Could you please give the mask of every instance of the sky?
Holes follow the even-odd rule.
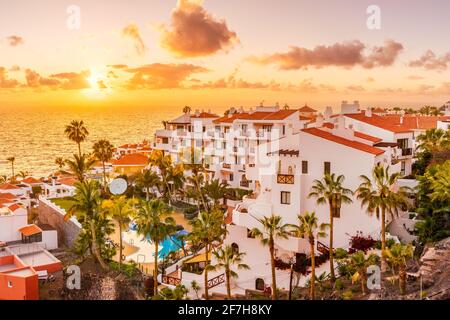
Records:
[[[142,107],[189,106],[203,108],[287,104],[295,108],[307,104],[321,110],[329,105],[338,106],[342,100],[359,100],[363,105],[377,107],[441,105],[450,99],[450,45],[447,34],[450,29],[450,0],[420,0],[317,0],[313,1],[293,0],[93,0],[13,0],[0,2],[0,108],[31,107]],[[374,4],[380,12],[367,11]],[[368,20],[380,28],[368,28]]]

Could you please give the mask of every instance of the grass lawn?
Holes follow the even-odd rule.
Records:
[[[50,200],[57,205],[62,208],[63,208],[67,213],[73,204],[72,199],[73,198],[68,197],[64,198],[55,198]]]

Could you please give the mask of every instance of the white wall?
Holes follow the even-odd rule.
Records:
[[[17,241],[21,240],[21,235],[18,230],[24,226],[28,225],[27,220],[27,211],[18,209],[20,210],[16,210],[16,213],[8,215],[0,215],[0,241],[4,242]]]
[[[42,232],[42,241],[45,245],[46,250],[53,250],[58,248],[58,238],[57,231],[55,230],[46,230]]]

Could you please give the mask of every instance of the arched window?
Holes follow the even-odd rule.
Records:
[[[238,254],[239,252],[239,248],[238,244],[234,243],[232,243],[231,246],[234,253]]]
[[[265,289],[265,283],[263,279],[261,278],[257,278],[255,282],[255,289],[257,290],[264,291]]]

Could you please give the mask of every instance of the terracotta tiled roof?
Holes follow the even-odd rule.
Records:
[[[450,116],[423,116],[409,115],[405,116],[395,115],[388,115],[384,117],[389,123],[396,124],[400,124],[403,120],[403,126],[408,128],[412,130],[426,130],[438,127],[437,126],[437,122],[440,121],[450,120]]]
[[[8,207],[8,208],[13,212],[19,209],[23,209],[24,208],[20,205],[18,204],[14,204]]]
[[[313,119],[315,118],[305,116],[301,116],[300,114],[299,119],[299,120],[304,121],[308,121]]]
[[[67,178],[61,178],[56,181],[59,183],[65,185],[73,186],[77,181],[78,183],[78,179],[70,177],[65,177]]]
[[[5,184],[0,184],[0,190],[14,190],[21,189],[21,188],[9,183],[3,183]]]
[[[217,119],[213,120],[214,123],[232,123],[234,120],[239,119],[243,119],[249,114],[247,113],[235,113],[230,116],[226,115]]]
[[[318,111],[306,105],[298,110],[301,112],[316,112]]]
[[[26,178],[21,181],[22,183],[33,184],[41,183],[41,181],[37,179],[36,179],[33,177],[28,177]]]
[[[374,126],[387,130],[392,132],[397,133],[411,132],[411,129],[406,126],[399,123],[395,123],[394,121],[390,121],[386,116],[380,116],[373,113],[371,117],[367,117],[364,112],[360,113],[350,114],[345,114],[345,116]]]
[[[9,200],[13,200],[18,198],[14,195],[10,193],[0,193],[0,199]]]
[[[337,136],[325,131],[315,128],[309,128],[301,130],[302,131],[315,136],[347,146],[358,150],[376,155],[384,154],[384,151],[380,149],[370,146],[360,142],[350,140]]]
[[[191,115],[191,118],[218,118],[219,116],[215,114],[207,112],[202,112],[197,115]]]
[[[133,154],[128,154],[121,157],[120,159],[112,161],[112,165],[115,166],[143,166],[147,165],[148,161],[149,158],[145,155],[140,153],[135,153]]]
[[[382,139],[380,138],[369,135],[356,131],[354,133],[355,137],[361,138],[372,142],[377,143],[382,141]]]
[[[334,124],[329,122],[327,122],[323,124],[323,128],[324,127],[331,129],[334,129]]]
[[[3,206],[12,204],[14,201],[7,199],[0,199],[0,206]]]
[[[33,224],[31,225],[30,225],[23,227],[18,230],[22,235],[26,236],[30,236],[35,234],[42,233],[42,229],[41,229],[37,226]]]

